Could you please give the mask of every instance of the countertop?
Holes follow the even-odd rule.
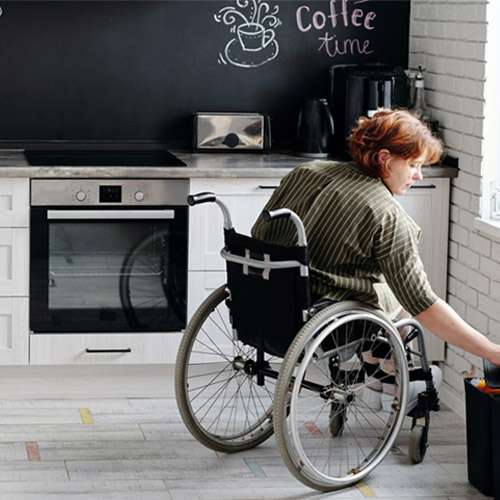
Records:
[[[294,167],[312,160],[305,158],[281,153],[261,154],[209,153],[195,153],[176,151],[172,151],[177,157],[185,162],[188,167],[172,167],[144,166],[138,167],[122,166],[101,166],[97,167],[87,166],[31,166],[27,163],[22,150],[0,150],[0,178],[105,178],[109,177],[118,178],[207,178],[211,177],[228,178],[282,177]],[[449,177],[457,177],[458,169],[454,167],[443,166],[423,167],[424,178]]]

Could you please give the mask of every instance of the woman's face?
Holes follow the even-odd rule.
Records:
[[[418,180],[423,180],[422,169],[423,158],[411,159],[406,159],[392,155],[386,150],[382,150],[379,154],[379,161],[382,161],[384,166],[384,176],[382,180],[394,195],[402,195]]]

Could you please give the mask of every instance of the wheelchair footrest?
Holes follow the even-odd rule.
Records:
[[[439,399],[436,391],[433,389],[422,392],[418,394],[418,400],[417,405],[407,415],[416,419],[425,417],[429,415],[430,411],[440,411]]]

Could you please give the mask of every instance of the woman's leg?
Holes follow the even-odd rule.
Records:
[[[394,374],[394,364],[393,359],[391,356],[389,359],[379,360],[380,362],[381,369],[385,372],[389,374]],[[396,322],[402,319],[411,318],[411,315],[407,311],[402,308],[400,308],[392,319],[393,322]],[[403,342],[412,329],[409,325],[398,330]],[[410,345],[413,351],[413,341]],[[413,364],[409,364],[410,368],[414,365]]]

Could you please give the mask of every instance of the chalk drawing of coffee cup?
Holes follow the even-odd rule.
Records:
[[[265,29],[262,25],[255,23],[247,23],[237,26],[237,33],[238,39],[243,49],[249,51],[259,51],[268,46],[275,38],[275,32],[271,29]]]
[[[215,21],[228,26],[231,37],[226,44],[224,50],[219,53],[218,64],[229,64],[244,68],[256,68],[273,60],[278,56],[279,48],[275,30],[283,23],[278,17],[279,5],[271,6],[270,2],[263,0],[232,0],[233,5],[223,7],[213,16]]]

